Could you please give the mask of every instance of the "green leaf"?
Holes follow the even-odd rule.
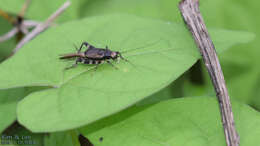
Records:
[[[149,107],[145,106],[141,107],[132,107],[122,112],[99,121],[82,128],[81,130],[90,140],[95,146],[112,146],[119,145],[126,146],[131,145],[154,146],[176,145],[181,146],[225,146],[225,140],[224,133],[221,122],[219,107],[216,99],[208,97],[201,97],[199,98],[184,98],[164,101]],[[241,138],[241,146],[258,145],[260,141],[259,139],[260,123],[260,116],[258,112],[247,106],[234,101],[232,105],[234,114],[236,127]],[[104,139],[101,142],[100,138]]]
[[[120,0],[89,0],[84,7],[84,9],[82,6],[81,12],[81,16],[92,16],[108,14],[119,13],[133,14],[134,15],[145,17],[160,19],[167,21],[182,22],[182,20],[178,7],[179,0],[125,0],[124,1]]]
[[[25,89],[23,88],[18,88],[16,89],[0,90],[0,126],[0,133],[4,130],[16,120],[16,107],[19,100],[20,99],[26,95],[25,93]]]
[[[123,109],[141,99],[157,91],[175,79],[192,65],[199,56],[188,33],[185,28],[180,25],[174,24],[169,24],[159,21],[138,18],[133,16],[123,15],[96,17],[90,19],[69,23],[58,28],[53,29],[33,41],[28,46],[24,48],[8,63],[2,64],[12,70],[9,63],[21,64],[16,66],[20,66],[19,75],[14,72],[12,79],[5,82],[14,86],[39,85],[49,85],[59,87],[48,92],[40,92],[29,96],[18,105],[18,120],[32,130],[37,131],[55,131],[78,127]],[[87,71],[90,67],[86,65],[81,65],[76,68],[65,71],[64,68],[70,64],[58,59],[60,54],[68,53],[74,51],[73,42],[81,42],[86,39],[90,44],[99,47],[110,46],[112,50],[120,51],[134,49],[130,52],[122,55],[132,62],[135,66],[123,61],[116,65],[120,70],[115,69],[108,64],[101,65],[96,71]],[[23,79],[17,80],[21,73],[25,75]],[[74,114],[84,110],[81,115]],[[172,61],[179,62],[175,65],[172,65]],[[145,47],[137,50],[133,50],[139,47]],[[36,118],[32,115],[41,115]],[[39,45],[44,40],[45,44]],[[24,60],[30,57],[30,61]],[[63,38],[54,40],[53,38]],[[54,123],[64,123],[57,125]],[[161,78],[153,78],[156,76]],[[56,125],[54,129],[53,124]],[[3,71],[7,73],[5,69]]]
[[[178,98],[183,96],[183,92],[182,90],[183,86],[183,82],[184,76],[182,76],[180,77],[164,88],[157,92],[149,96],[137,103],[135,104],[138,105],[143,105],[156,103],[161,101],[170,99],[174,98]]]
[[[73,144],[73,140],[71,134],[71,132],[58,132],[56,133],[51,133],[47,136],[44,137],[44,143],[45,145],[43,146],[79,146],[78,142],[77,145]]]
[[[78,127],[92,122],[121,110],[152,94],[166,86],[187,70],[199,58],[199,54],[189,33],[183,25],[172,23],[168,23],[157,20],[141,18],[129,15],[106,15],[67,23],[58,27],[50,29],[26,45],[13,57],[0,65],[0,88],[7,88],[23,86],[47,85],[57,88],[31,94],[18,104],[18,121],[34,132],[54,131],[59,131]],[[122,61],[119,63],[114,63],[119,69],[117,70],[108,64],[100,65],[96,71],[89,65],[80,65],[75,68],[68,70],[63,70],[75,62],[62,61],[58,59],[61,54],[74,52],[73,43],[76,43],[78,47],[82,41],[87,41],[91,44],[97,47],[105,47],[107,44],[111,50],[122,52],[128,50],[127,52],[122,54],[125,58],[129,60],[132,64]],[[234,31],[229,31],[225,32],[225,36],[222,36],[223,31],[213,30],[214,37],[217,43],[233,35]],[[220,48],[224,49],[228,46],[240,42],[240,39],[219,44]],[[247,35],[242,34],[246,38],[252,34],[248,33]],[[12,76],[12,78],[5,78],[8,76]]]
[[[254,91],[259,85],[257,80],[260,73],[258,66],[260,50],[258,48],[260,43],[259,36],[255,41],[249,44],[241,45],[237,45],[220,56],[221,63],[227,82],[231,96],[233,96],[240,100],[252,105],[259,98],[254,99],[255,95]],[[259,9],[257,6],[260,4],[259,1],[254,1],[232,0],[231,1],[221,0],[216,1],[212,0],[200,1],[200,7],[207,26],[229,29],[246,30],[260,34],[259,24],[260,20],[256,19]],[[81,14],[84,16],[100,15],[110,13],[125,13],[137,15],[139,16],[155,18],[169,21],[182,22],[181,16],[177,7],[180,0],[123,0],[90,0],[85,7],[87,9],[81,9]],[[233,37],[238,37],[235,35],[228,39],[233,40]],[[241,84],[246,85],[241,89]],[[228,78],[232,76],[232,80]],[[220,48],[217,45],[216,48]],[[258,100],[260,106],[260,99],[259,101]]]
[[[207,86],[199,85],[192,83],[188,81],[186,81],[185,80],[183,89],[184,95],[184,96],[193,97],[198,96],[196,97],[203,96],[214,96],[216,95],[213,88],[213,85],[211,84],[207,85],[210,87],[208,89]],[[211,89],[213,90],[210,90]]]
[[[10,54],[13,48],[14,50],[15,46],[15,39],[10,39],[10,40],[3,42],[0,43],[0,62],[7,58],[8,54],[9,56]],[[8,21],[4,20],[1,16],[0,19],[0,36],[3,36],[4,35],[12,29],[12,26]]]
[[[67,1],[68,0],[56,0],[58,1],[49,0],[33,1],[35,0],[31,1],[28,7],[28,11],[25,12],[25,17],[29,19],[38,20],[42,21],[45,20],[61,6],[63,6],[61,5]],[[15,14],[15,15],[19,14],[25,2],[25,0],[1,0],[0,3],[0,9],[2,9],[4,11]],[[72,2],[69,8],[60,16],[59,16],[58,20],[63,22],[69,20],[74,19],[78,17],[78,10],[80,6],[80,4],[78,0],[71,0]]]
[[[45,135],[44,134],[34,133],[33,133],[29,131],[28,130],[17,123],[13,123],[11,127],[10,126],[6,132],[5,130],[5,133],[0,134],[1,138],[0,140],[1,146],[21,146],[19,145],[28,146],[33,146],[31,145],[40,146],[44,146],[43,139]]]
[[[0,90],[0,129],[0,133],[13,123],[16,119],[16,108],[19,101],[24,97],[30,93],[33,92],[41,90],[46,89],[46,87],[27,87],[23,88],[16,88],[12,89]]]
[[[234,97],[248,104],[252,105],[256,108],[260,110],[260,96],[255,92],[259,90],[260,84],[259,85],[260,79],[259,77],[260,73],[259,64],[260,60],[259,56],[260,52],[259,45],[260,47],[260,31],[259,26],[260,20],[255,18],[259,17],[258,16],[260,1],[254,1],[232,0],[228,1],[224,0],[220,0],[216,1],[212,0],[209,0],[204,2],[201,6],[202,13],[208,26],[220,27],[228,29],[233,29],[246,30],[252,32],[254,32],[257,36],[255,40],[247,44],[240,45],[236,45],[228,50],[224,53],[219,56],[229,92],[231,97]]]
[[[260,94],[260,89],[259,91],[260,82],[259,84],[260,79],[258,79],[258,84],[256,85],[259,85],[255,87],[255,90],[254,95],[258,98],[254,98],[252,102],[252,106],[259,111],[260,109],[260,98],[259,100]]]

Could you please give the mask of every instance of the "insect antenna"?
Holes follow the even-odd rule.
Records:
[[[131,62],[122,56],[120,52],[118,55],[119,55],[120,59],[125,60],[123,61],[127,62],[136,68],[136,65]]]
[[[152,46],[156,44],[162,40],[163,39],[160,39],[156,41],[147,45],[133,49],[129,49],[124,51],[121,51],[121,53],[126,53],[140,49]]]

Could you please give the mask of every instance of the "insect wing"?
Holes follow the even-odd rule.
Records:
[[[85,56],[86,57],[92,59],[100,59],[104,58],[105,53],[105,49],[95,48],[91,48],[87,50],[86,49]]]

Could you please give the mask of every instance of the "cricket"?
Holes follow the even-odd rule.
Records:
[[[78,63],[87,64],[92,64],[96,65],[95,70],[97,69],[98,65],[105,63],[107,63],[114,67],[115,69],[119,69],[116,66],[111,63],[111,61],[118,61],[121,59],[127,62],[130,62],[122,56],[120,52],[116,51],[113,51],[108,48],[108,46],[105,47],[107,48],[97,48],[91,45],[87,42],[83,42],[78,50],[77,46],[76,48],[77,52],[75,53],[67,54],[60,57],[60,59],[76,59],[75,64],[74,63],[71,67],[65,68],[68,69],[78,66]],[[86,51],[82,52],[81,51],[84,46],[86,47]]]

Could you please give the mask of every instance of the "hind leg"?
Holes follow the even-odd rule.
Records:
[[[93,48],[95,47],[86,42],[83,42],[78,50],[78,53],[81,52],[82,47],[85,46],[86,46],[87,49],[85,50],[91,49],[89,48]]]
[[[108,60],[106,62],[116,69],[118,70],[118,67],[117,67]]]
[[[77,58],[74,64],[69,67],[65,68],[65,70],[73,68],[77,66],[78,64],[78,62],[82,62],[82,58]]]

